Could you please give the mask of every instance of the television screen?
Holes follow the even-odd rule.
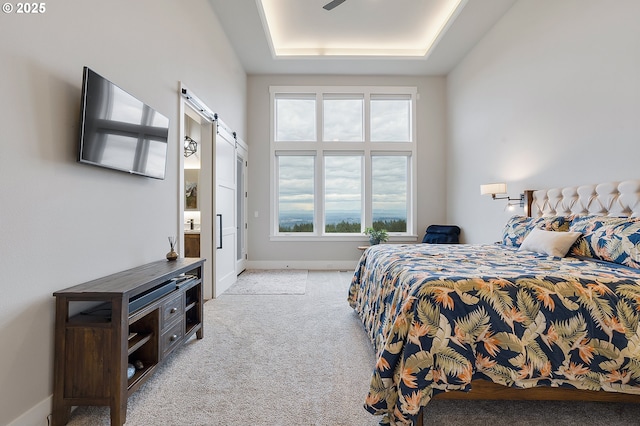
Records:
[[[165,176],[169,121],[166,117],[87,67],[84,67],[82,96],[79,162],[90,164],[144,176],[161,179]]]

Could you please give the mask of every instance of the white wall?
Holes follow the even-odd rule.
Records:
[[[418,234],[421,239],[427,225],[434,223],[443,223],[445,218],[444,166],[445,138],[445,77],[382,77],[360,76],[284,76],[264,75],[248,77],[248,136],[250,141],[248,182],[249,186],[248,229],[249,267],[338,268],[354,266],[361,253],[356,246],[367,243],[322,241],[316,242],[273,242],[269,240],[270,170],[269,147],[270,85],[300,85],[371,86],[377,85],[394,86],[417,86],[420,97],[417,103],[418,171],[417,177],[418,205]],[[253,215],[257,210],[258,218]]]
[[[246,127],[246,77],[206,0],[183,2],[164,0],[70,0],[46,3],[47,11],[40,15],[1,14],[0,21],[0,165],[0,261],[2,276],[0,287],[0,411],[0,425],[46,425],[52,391],[54,291],[98,277],[163,258],[169,249],[167,237],[178,233],[178,176],[180,148],[178,138],[179,81],[183,82],[242,136]],[[158,181],[76,163],[82,66],[87,65],[171,118],[169,158],[166,180]]]
[[[500,181],[507,182],[510,195],[515,196],[523,190],[575,185],[638,178],[638,160],[640,154],[640,3],[636,0],[618,0],[611,2],[596,0],[520,0],[447,77],[448,114],[447,179],[449,197],[447,208],[448,220],[463,226],[467,242],[491,242],[499,239],[502,227],[512,213],[503,211],[506,202],[480,196],[479,184]]]

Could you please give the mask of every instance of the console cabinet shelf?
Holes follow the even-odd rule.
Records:
[[[185,258],[174,261],[158,261],[59,291],[54,293],[56,300],[54,383],[52,425],[67,424],[72,406],[91,405],[110,406],[111,426],[125,424],[128,397],[140,387],[175,349],[194,335],[199,339],[203,338],[203,258]]]

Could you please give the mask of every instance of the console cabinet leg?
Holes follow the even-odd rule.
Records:
[[[53,405],[52,416],[52,426],[63,426],[67,424],[69,420],[71,411],[71,407],[61,404],[56,404],[55,401]]]
[[[126,423],[126,419],[127,403],[121,406],[118,404],[112,405],[110,408],[111,426],[121,426]]]

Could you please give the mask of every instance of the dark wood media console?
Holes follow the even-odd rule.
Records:
[[[206,259],[194,258],[182,258],[175,261],[158,261],[55,292],[56,301],[54,379],[52,425],[67,424],[72,406],[93,405],[110,406],[111,426],[125,424],[128,397],[144,383],[171,352],[195,334],[198,339],[203,338],[203,265]],[[128,374],[129,363],[137,366],[133,375]]]

